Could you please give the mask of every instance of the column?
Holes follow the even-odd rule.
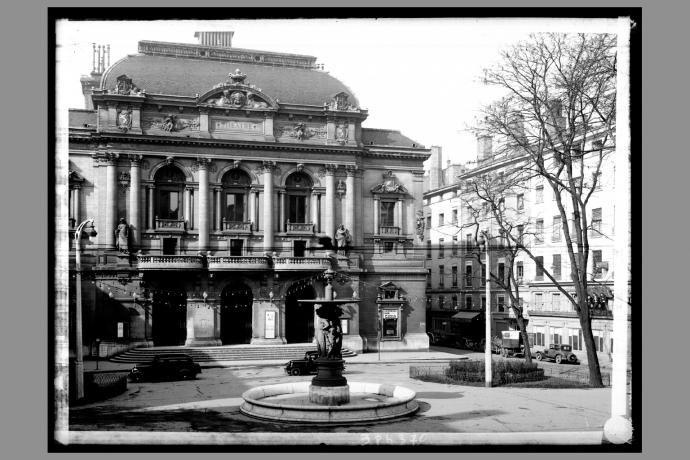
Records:
[[[334,210],[335,204],[335,172],[338,165],[332,164],[325,165],[326,173],[326,192],[325,215],[325,220],[324,233],[333,239],[335,232]]]
[[[155,185],[151,184],[147,184],[147,189],[148,214],[148,223],[147,228],[149,231],[153,230],[155,225],[154,216],[154,193]]]
[[[208,248],[209,242],[210,207],[209,199],[210,195],[208,179],[208,168],[210,160],[205,158],[201,158],[197,160],[199,176],[199,205],[200,211],[199,218],[198,249],[205,252]]]
[[[263,217],[264,237],[264,250],[267,252],[272,252],[274,244],[273,238],[274,236],[273,211],[273,172],[275,168],[275,162],[269,161],[263,161],[264,201],[264,213]]]
[[[395,226],[399,228],[400,234],[402,234],[403,233],[402,228],[403,224],[402,205],[402,198],[398,198],[395,205],[395,216],[394,214],[395,222]]]
[[[346,169],[346,192],[345,215],[345,226],[350,232],[353,238],[355,233],[354,225],[355,221],[355,177],[357,166],[348,166]]]
[[[191,199],[192,186],[186,186],[184,190],[183,201],[183,206],[184,218],[187,224],[187,229],[193,229],[193,221],[191,213],[191,205],[192,197]]]
[[[74,218],[74,225],[77,226],[81,222],[80,217],[80,192],[81,184],[75,184],[72,191],[73,195],[72,203],[73,203],[72,217]]]
[[[319,230],[319,221],[318,198],[319,192],[312,190],[311,195],[311,222],[314,226],[315,231],[318,232]]]
[[[379,234],[379,226],[380,206],[380,198],[377,194],[374,197],[374,234]]]
[[[130,158],[130,191],[128,224],[130,224],[132,249],[139,247],[141,239],[140,209],[139,211],[141,189],[141,171],[140,166],[142,158],[142,155],[132,155]]]
[[[252,188],[249,193],[248,197],[249,203],[249,220],[251,223],[251,231],[258,230],[256,219],[256,196],[258,192]]]
[[[105,234],[105,241],[106,249],[114,249],[115,245],[115,229],[117,225],[118,192],[117,171],[117,164],[118,154],[112,153],[107,154],[106,179],[106,211]]]
[[[215,194],[216,206],[215,230],[221,231],[223,230],[222,225],[221,194],[221,188],[217,186],[214,190]]]
[[[280,202],[280,212],[279,231],[283,232],[287,232],[286,217],[286,190],[279,190]]]

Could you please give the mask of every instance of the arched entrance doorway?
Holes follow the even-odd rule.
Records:
[[[303,287],[293,288],[288,291],[285,302],[285,338],[287,343],[303,343],[312,341],[314,334],[314,312],[312,307],[298,304],[297,299],[312,299],[316,298],[314,287],[308,286],[301,286]]]
[[[224,288],[221,294],[221,340],[223,345],[232,344],[245,344],[250,343],[252,336],[252,311],[253,297],[251,289],[243,283],[239,282],[234,282]]]
[[[155,346],[184,345],[186,337],[187,297],[185,292],[181,290],[171,289],[159,289],[153,293],[153,304],[151,321],[152,323],[152,336]]]

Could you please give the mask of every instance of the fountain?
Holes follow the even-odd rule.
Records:
[[[242,413],[256,418],[282,421],[308,423],[352,423],[385,420],[414,413],[418,408],[414,391],[400,386],[358,382],[349,382],[342,374],[345,365],[341,355],[342,343],[342,330],[340,320],[342,313],[341,304],[360,302],[358,299],[344,298],[334,299],[332,281],[335,273],[330,269],[325,272],[326,285],[323,298],[298,300],[300,304],[313,307],[319,319],[315,327],[315,339],[319,356],[315,361],[317,368],[317,375],[309,381],[255,387],[242,394],[244,401],[240,408]]]

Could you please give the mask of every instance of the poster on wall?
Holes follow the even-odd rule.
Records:
[[[270,339],[275,339],[275,311],[265,311],[265,338]]]

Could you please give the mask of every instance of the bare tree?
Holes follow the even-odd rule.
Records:
[[[477,135],[499,139],[493,158],[521,157],[525,160],[519,165],[527,181],[531,177],[543,178],[553,191],[561,222],[572,222],[571,226],[564,224],[562,230],[571,268],[571,277],[576,295],[572,295],[534,254],[528,242],[507,231],[505,236],[532,259],[572,305],[578,316],[586,347],[591,386],[603,386],[593,335],[587,297],[590,280],[589,233],[599,230],[590,224],[589,203],[598,183],[604,158],[615,148],[616,65],[615,36],[604,34],[539,34],[519,43],[502,53],[500,61],[495,67],[485,70],[484,81],[505,91],[503,98],[483,109],[483,121],[475,127]]]

